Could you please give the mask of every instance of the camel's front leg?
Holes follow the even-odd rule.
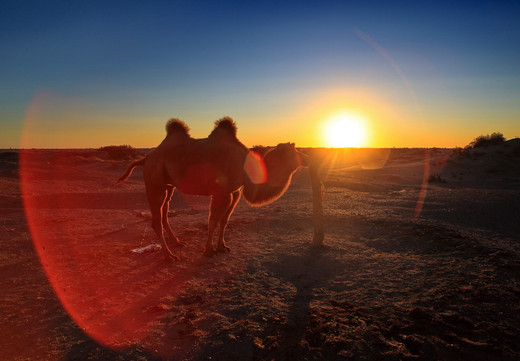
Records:
[[[241,196],[241,190],[238,190],[232,193],[232,200],[230,205],[226,212],[220,221],[220,225],[219,236],[217,246],[217,252],[227,252],[231,250],[226,244],[224,239],[224,235],[226,227],[230,217],[239,201]]]
[[[210,211],[208,225],[208,236],[205,248],[204,255],[210,257],[214,255],[215,251],[213,247],[213,237],[215,230],[217,226],[228,210],[232,202],[232,195],[228,193],[224,194],[214,194],[211,200]]]
[[[157,237],[158,237],[162,247],[162,249],[167,259],[178,260],[179,258],[171,252],[164,238],[163,232],[162,221],[163,223],[162,214],[162,209],[166,194],[165,190],[159,191],[151,190],[147,189],[147,194],[151,213],[152,217],[152,227],[156,233]]]
[[[172,240],[174,246],[179,247],[185,247],[187,243],[179,241],[177,237],[174,234],[169,224],[168,218],[169,206],[173,193],[175,189],[173,186],[169,185],[167,188],[167,192],[165,200],[162,207],[162,225],[165,230]]]

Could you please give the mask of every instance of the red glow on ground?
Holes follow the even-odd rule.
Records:
[[[165,263],[158,253],[137,257],[131,257],[129,251],[135,243],[121,241],[124,235],[107,234],[103,229],[105,219],[92,217],[97,212],[109,212],[111,205],[107,199],[106,209],[87,209],[89,205],[82,204],[81,200],[87,200],[96,194],[89,194],[89,189],[77,190],[81,172],[73,172],[74,166],[61,151],[42,151],[23,150],[20,154],[20,182],[26,216],[35,248],[49,281],[64,307],[71,317],[84,331],[101,344],[113,348],[118,348],[137,343],[148,335],[167,310],[165,298],[171,300],[193,273],[186,272],[180,276],[170,277],[170,264]]]
[[[48,183],[41,180],[48,177],[58,188],[60,183],[67,178],[67,174],[61,174],[55,161],[60,157],[56,151],[56,159],[45,162],[36,151],[22,151],[20,157],[20,181],[26,215],[35,248],[48,278],[64,307],[77,324],[95,339],[112,346],[117,345],[123,338],[119,335],[121,331],[133,333],[132,338],[140,338],[145,330],[138,326],[139,320],[128,321],[120,315],[123,311],[111,309],[110,298],[119,297],[123,290],[107,280],[91,277],[92,274],[99,274],[95,268],[104,267],[100,259],[93,259],[82,252],[83,244],[86,240],[81,235],[75,234],[73,221],[77,217],[75,209],[71,209],[61,192],[48,194]],[[48,164],[49,168],[45,170],[37,168],[35,164]],[[93,300],[91,296],[96,294],[100,295]]]

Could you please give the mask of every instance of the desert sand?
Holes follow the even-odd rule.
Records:
[[[287,193],[278,202],[254,209],[241,200],[228,225],[227,242],[233,251],[210,258],[202,256],[206,235],[208,198],[175,194],[170,219],[174,232],[188,246],[174,249],[181,260],[168,263],[154,245],[157,241],[151,228],[141,169],[137,169],[128,181],[118,186],[113,185],[131,161],[97,149],[0,151],[0,359],[5,360],[445,360],[520,360],[520,142],[514,139],[502,145],[465,152],[449,149],[305,149],[320,162],[325,191],[323,201],[325,235],[324,248],[311,247],[313,232],[312,193],[308,169],[298,170]]]

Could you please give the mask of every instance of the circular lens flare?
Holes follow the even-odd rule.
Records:
[[[267,178],[267,173],[266,169],[265,164],[261,156],[257,153],[253,151],[250,151],[247,156],[244,165],[244,169],[246,173],[250,179],[254,184],[262,184],[266,182]]]
[[[79,328],[102,346],[117,350],[136,344],[141,344],[151,353],[169,359],[191,347],[193,341],[189,338],[161,341],[171,335],[164,330],[169,326],[168,320],[182,302],[179,298],[195,276],[196,265],[179,268],[164,262],[158,253],[138,255],[130,251],[143,242],[155,241],[154,236],[148,237],[135,231],[150,226],[128,217],[127,205],[118,201],[120,195],[126,199],[130,194],[113,189],[113,173],[109,170],[111,161],[95,150],[83,149],[28,149],[35,144],[40,146],[48,133],[59,126],[68,124],[51,122],[53,113],[48,109],[54,98],[46,92],[36,95],[26,111],[23,127],[19,169],[20,185],[26,218],[35,250],[49,282],[64,308]],[[150,347],[151,334],[157,341]],[[91,177],[91,171],[100,176]]]

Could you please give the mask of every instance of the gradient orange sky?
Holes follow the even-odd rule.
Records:
[[[507,139],[520,136],[520,6],[515,2],[434,2],[351,3],[347,2],[264,2],[252,5],[239,2],[155,2],[149,5],[138,2],[89,3],[65,6],[51,1],[2,5],[0,31],[3,54],[0,58],[0,117],[1,123],[0,148],[77,148],[124,144],[140,147],[154,147],[165,137],[164,124],[171,117],[180,118],[190,125],[192,137],[207,137],[216,119],[229,115],[239,124],[238,136],[246,146],[269,145],[291,141],[302,147],[332,146],[324,134],[324,124],[334,113],[347,112],[359,114],[365,126],[366,140],[360,147],[463,147],[478,135],[501,131]]]

